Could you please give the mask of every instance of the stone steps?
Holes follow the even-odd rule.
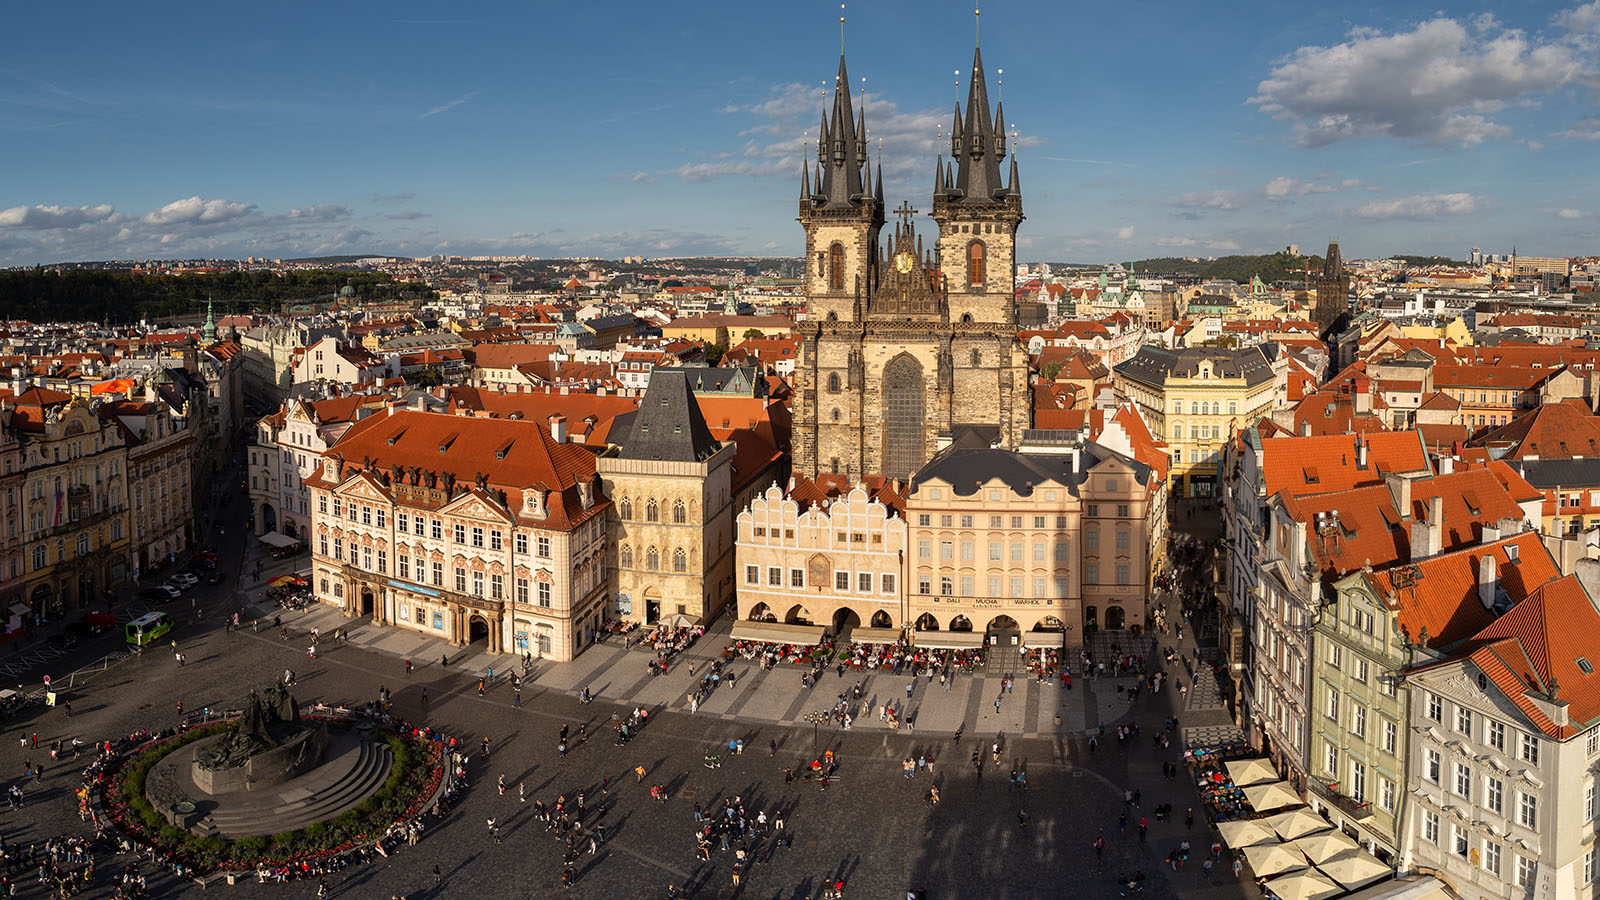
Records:
[[[361,740],[310,773],[255,796],[231,798],[224,808],[213,810],[194,829],[203,835],[216,835],[231,839],[259,835],[268,835],[302,828],[315,822],[329,820],[381,788],[392,768],[392,755],[387,744],[380,741]]]

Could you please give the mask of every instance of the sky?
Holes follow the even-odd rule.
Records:
[[[419,3],[134,4],[86,1],[11,5],[0,73],[0,266],[101,259],[445,253],[568,256],[799,255],[804,235],[795,220],[800,164],[838,70],[841,12],[836,2]],[[1469,248],[1534,255],[1600,254],[1600,3],[1325,4],[1006,0],[983,6],[877,0],[848,4],[843,39],[853,91],[864,90],[872,151],[882,157],[889,207],[929,208],[934,161],[980,40],[990,87],[1016,129],[1024,208],[1018,260],[1100,261],[1274,251],[1293,243],[1316,254],[1336,238],[1348,258],[1419,252],[1464,258]]]

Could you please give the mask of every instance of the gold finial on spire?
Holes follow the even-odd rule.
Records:
[[[840,3],[841,14],[839,20],[840,24],[841,56],[844,56],[845,46],[845,23],[846,19],[844,14],[845,4]]]
[[[1000,101],[1003,102],[1003,68],[996,70],[997,74],[997,78],[998,96]]]
[[[954,81],[956,92],[956,102],[959,107],[961,97],[960,96],[960,70],[955,68],[954,73],[955,78]]]

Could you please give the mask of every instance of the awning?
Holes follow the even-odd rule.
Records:
[[[1236,786],[1243,787],[1279,780],[1279,776],[1267,759],[1252,759],[1228,761],[1225,766],[1230,777]]]
[[[1357,841],[1336,830],[1331,830],[1306,836],[1294,841],[1294,846],[1314,863],[1318,864],[1348,852],[1359,850]]]
[[[1303,802],[1298,794],[1285,782],[1279,781],[1249,786],[1242,789],[1251,806],[1258,812],[1267,812],[1301,804]]]
[[[1279,843],[1280,839],[1274,830],[1259,820],[1230,820],[1216,823],[1216,827],[1229,847],[1235,849],[1239,849],[1260,844]]]
[[[677,613],[662,617],[661,624],[673,628],[686,628],[695,626],[700,622],[699,618],[680,613]]]
[[[1391,869],[1369,854],[1359,850],[1354,850],[1316,864],[1323,874],[1348,889],[1355,889],[1393,874]]]
[[[1261,820],[1271,827],[1286,841],[1293,841],[1312,834],[1332,828],[1331,823],[1302,807]]]
[[[18,616],[25,616],[31,613],[30,607],[24,603],[19,602],[12,604],[9,610],[11,615]]]
[[[260,535],[260,540],[267,545],[277,548],[297,547],[301,542],[296,538],[276,532],[268,532]]]
[[[1303,855],[1282,843],[1248,846],[1242,850],[1255,875],[1259,877],[1266,877],[1293,870],[1303,869],[1307,866]]]
[[[1021,635],[1021,642],[1023,646],[1031,648],[1060,648],[1064,646],[1065,638],[1065,631],[1023,631]]]
[[[984,646],[986,636],[984,632],[940,631],[914,631],[912,641],[916,646],[931,649],[974,649]]]
[[[901,629],[893,628],[879,628],[863,627],[850,630],[849,637],[855,643],[894,644],[903,638],[904,634]]]
[[[821,626],[790,624],[770,622],[739,621],[732,626],[730,634],[731,639],[786,644],[816,645],[820,642],[826,629]]]
[[[1267,888],[1282,900],[1321,900],[1344,893],[1344,889],[1321,874],[1309,869],[1304,869],[1272,880],[1267,883]]]

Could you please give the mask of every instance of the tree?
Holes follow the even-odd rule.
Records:
[[[746,340],[759,339],[764,337],[764,332],[756,328],[749,328],[743,333],[742,337]]]
[[[1063,367],[1063,363],[1059,361],[1053,361],[1043,365],[1039,371],[1042,380],[1053,382]]]
[[[704,346],[705,359],[708,366],[715,367],[720,363],[723,357],[729,349],[727,345],[723,343],[706,343]]]

